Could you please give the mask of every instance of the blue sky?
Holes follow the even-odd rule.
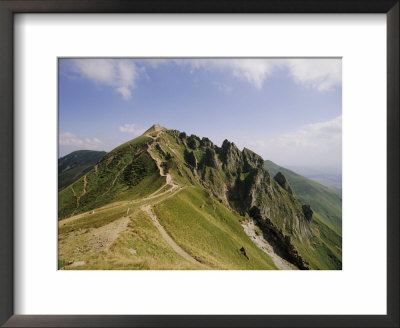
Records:
[[[341,120],[342,110],[341,59],[59,59],[59,155],[63,156],[77,149],[111,150],[122,143],[141,134],[153,124],[158,123],[166,127],[209,138],[218,145],[225,139],[235,142],[239,148],[246,147],[255,151],[263,157],[284,166],[299,166],[321,168],[337,171],[341,171]]]

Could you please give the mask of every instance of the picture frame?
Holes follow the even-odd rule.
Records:
[[[0,109],[0,145],[4,155],[0,157],[0,203],[2,210],[0,222],[0,323],[6,327],[50,327],[57,326],[80,327],[124,327],[161,326],[196,327],[200,326],[295,327],[305,326],[312,327],[399,327],[399,321],[399,150],[399,17],[400,5],[398,0],[350,0],[346,1],[332,0],[315,0],[305,1],[299,0],[247,1],[243,0],[221,1],[195,1],[173,0],[168,2],[161,0],[136,1],[112,0],[74,1],[57,1],[47,0],[33,1],[5,0],[0,2]],[[14,240],[13,236],[14,206],[14,169],[13,60],[13,16],[19,13],[213,13],[385,13],[387,17],[387,315],[346,315],[291,315],[287,316],[275,315],[229,316],[223,315],[205,316],[197,315],[193,316],[165,315],[156,316],[134,315],[101,316],[95,315],[14,315],[14,265],[13,254]]]

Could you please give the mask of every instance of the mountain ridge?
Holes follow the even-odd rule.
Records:
[[[280,249],[283,258],[302,270],[318,267],[319,263],[304,259],[308,257],[313,260],[300,246],[314,244],[321,248],[321,252],[331,252],[330,248],[321,242],[314,227],[312,210],[307,204],[303,204],[289,188],[280,175],[272,177],[264,167],[264,160],[254,152],[246,148],[240,151],[235,144],[225,139],[221,147],[216,146],[206,137],[201,138],[175,130],[170,130],[155,124],[142,135],[121,145],[105,155],[93,169],[59,194],[59,218],[63,219],[96,209],[116,201],[124,205],[152,201],[151,208],[138,206],[143,211],[154,214],[155,220],[164,224],[174,240],[180,240],[188,254],[192,247],[183,236],[183,231],[175,229],[188,217],[179,219],[181,214],[188,211],[200,220],[214,220],[209,215],[219,217],[216,211],[222,211],[227,216],[241,217],[240,221],[253,219],[273,245]],[[207,253],[202,255],[210,262],[206,265],[212,265],[215,256]],[[214,212],[207,214],[202,209],[210,205]],[[224,224],[213,221],[219,229],[225,229]],[[341,258],[328,265],[341,265]],[[154,197],[159,197],[163,202],[157,202]],[[205,235],[214,233],[211,231],[204,231]],[[235,222],[231,229],[238,229]],[[191,222],[197,226],[198,222]]]

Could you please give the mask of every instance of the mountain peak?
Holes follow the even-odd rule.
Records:
[[[166,128],[157,123],[155,124],[153,124],[149,129],[144,132],[146,133],[155,132],[163,130],[167,130]]]

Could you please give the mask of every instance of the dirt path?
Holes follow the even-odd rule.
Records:
[[[160,125],[156,125],[154,126],[155,130],[152,132],[146,133],[145,136],[146,136],[154,140],[155,140],[159,137],[162,132],[162,128],[163,129]],[[157,135],[155,137],[151,135],[152,133],[156,132],[157,132]]]
[[[184,258],[188,261],[194,264],[200,265],[206,267],[205,265],[197,261],[186,252],[178,245],[176,243],[170,236],[159,222],[150,205],[146,205],[141,207],[141,209],[151,217],[154,224],[158,230],[165,241],[171,246],[173,250]]]
[[[87,180],[87,176],[85,175],[84,174],[84,179],[83,179],[84,181],[83,190],[80,197],[84,196],[86,193]]]
[[[181,190],[185,188],[177,185],[172,188],[161,193],[155,194],[154,193],[148,196],[138,200],[134,201],[133,205],[139,205],[143,202],[162,197],[163,196],[168,195],[166,199],[172,196]],[[126,201],[122,202],[117,202],[108,204],[105,206],[94,210],[96,214],[120,208],[128,205],[132,205],[131,201]],[[90,214],[93,210],[88,211],[59,221],[59,226],[62,226],[71,222],[77,220]],[[166,186],[164,184],[162,188]]]
[[[158,230],[165,241],[171,246],[173,250],[191,263],[200,265],[204,267],[207,266],[197,261],[182,249],[171,237],[157,219],[156,215],[154,213],[151,205],[144,205],[139,208],[146,213],[151,217],[154,224]],[[152,154],[153,147],[150,145],[147,150],[152,159],[156,162],[157,167],[161,176],[166,176],[166,184],[164,185],[158,190],[146,198],[147,200],[152,198],[157,197],[163,194],[170,193],[168,198],[174,195],[183,188],[174,182],[170,173],[165,173],[161,165],[161,160]],[[171,189],[157,195],[156,193],[167,185],[171,185]],[[152,137],[154,141],[159,136],[162,131],[160,131],[157,135],[157,137]]]
[[[271,258],[278,269],[283,270],[293,270],[298,269],[294,265],[290,263],[275,253],[272,246],[265,240],[262,234],[256,233],[256,226],[253,220],[251,219],[242,222],[241,224],[244,230],[251,240],[264,252]]]
[[[167,185],[171,185],[171,189],[166,192],[169,192],[173,191],[178,188],[179,188],[179,185],[174,182],[169,172],[165,173],[164,170],[161,165],[161,160],[158,158],[152,153],[153,147],[152,145],[148,145],[147,152],[156,163],[160,175],[166,177],[166,183],[157,190],[150,195],[149,195],[147,199],[155,195],[160,191]],[[155,139],[154,140],[159,137],[162,131],[158,132],[157,137],[151,137]]]

